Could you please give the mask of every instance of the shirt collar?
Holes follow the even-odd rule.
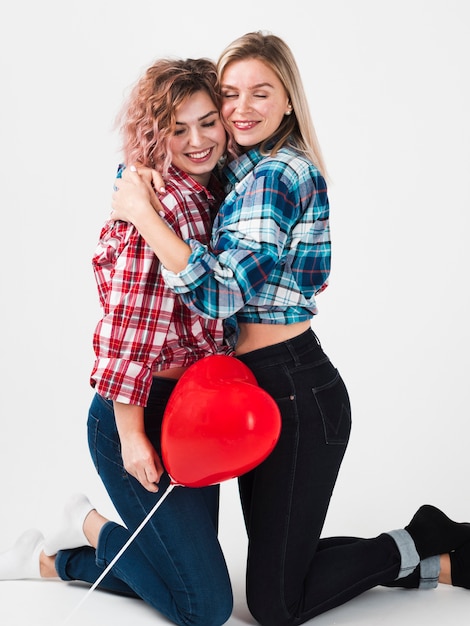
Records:
[[[168,181],[165,187],[173,187],[179,190],[182,195],[200,194],[204,194],[210,203],[216,201],[220,201],[220,197],[223,192],[220,183],[214,174],[212,174],[207,188],[195,180],[185,172],[173,165],[170,165],[168,169]]]
[[[254,168],[260,161],[269,156],[270,155],[260,151],[259,148],[252,148],[237,158],[226,165],[224,169],[223,174],[229,185],[234,185],[241,180],[254,169]],[[288,152],[290,147],[284,146],[278,150],[278,153]],[[273,138],[267,146],[268,150],[275,146],[275,141]]]
[[[247,174],[251,172],[254,168],[265,156],[256,147],[248,151],[236,159],[228,163],[224,169],[224,176],[231,186],[242,180]]]

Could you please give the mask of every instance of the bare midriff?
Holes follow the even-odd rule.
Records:
[[[292,324],[259,324],[239,323],[240,332],[235,350],[236,355],[240,355],[249,352],[291,339],[306,331],[310,328],[310,320],[304,321]]]
[[[301,334],[310,328],[310,320],[287,325],[285,324],[258,324],[240,323],[239,326],[240,331],[238,341],[235,350],[235,354],[239,355],[282,342],[292,338]],[[176,367],[154,373],[154,377],[158,377],[174,379],[179,379],[189,366],[184,367]]]
[[[154,377],[160,378],[160,377],[164,378],[179,379],[182,375],[188,368],[188,366],[184,366],[180,367],[169,368],[169,369],[154,373]]]

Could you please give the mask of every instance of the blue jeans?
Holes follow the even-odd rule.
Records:
[[[187,626],[220,626],[228,620],[233,605],[231,584],[226,564],[217,536],[219,493],[219,487],[191,488],[176,486],[140,533],[121,556],[100,585],[104,589],[141,598],[175,623]],[[88,426],[89,447],[93,461],[117,511],[125,523],[125,527],[114,522],[107,522],[101,530],[96,551],[89,547],[60,551],[56,559],[56,569],[63,580],[79,580],[94,583],[106,567],[164,493],[169,484],[168,474],[162,477],[158,494],[149,492],[124,470],[120,449],[120,443],[111,402],[96,394],[89,409]],[[145,413],[146,434],[160,453],[160,433],[164,409],[175,382],[169,379],[155,378]]]
[[[373,539],[342,537],[320,539],[329,503],[350,435],[351,415],[348,394],[340,375],[322,349],[314,333],[309,330],[293,339],[237,357],[253,371],[261,387],[274,397],[282,413],[282,427],[279,441],[271,455],[259,466],[239,479],[240,494],[249,543],[246,580],[248,606],[255,619],[264,626],[291,626],[301,624],[375,586],[393,581],[400,575],[401,559],[400,552],[392,536],[385,533]]]

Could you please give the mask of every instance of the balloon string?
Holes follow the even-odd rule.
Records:
[[[179,486],[179,484],[171,481],[166,491],[142,522],[123,546],[118,552],[95,582],[93,584],[84,596],[62,623],[63,626],[68,623],[73,616],[85,602],[109,572],[118,560],[138,535],[156,511],[164,501],[175,486]]]

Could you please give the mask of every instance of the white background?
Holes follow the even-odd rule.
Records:
[[[319,1],[241,0],[233,5],[216,1],[98,0],[19,0],[3,8],[0,26],[1,233],[0,260],[1,297],[0,464],[2,510],[0,551],[7,549],[21,531],[33,525],[48,531],[70,492],[83,490],[105,514],[115,515],[88,455],[85,416],[93,393],[87,382],[93,361],[91,337],[100,313],[90,261],[102,223],[108,217],[115,167],[121,157],[113,120],[129,87],[155,58],[162,56],[217,57],[226,44],[249,30],[266,29],[286,39],[298,61],[330,175],[333,264],[329,289],[319,297],[320,312],[312,325],[349,386],[353,409],[353,432],[324,533],[369,536],[406,524],[420,503],[432,502],[457,519],[470,519],[468,477],[470,337],[468,320],[469,252],[470,90],[469,86],[470,12],[467,0],[339,0]],[[233,573],[236,592],[243,586],[244,535],[234,483],[224,483],[220,533],[229,561],[238,564]],[[8,626],[34,608],[34,604],[7,604],[14,591],[26,598],[24,583],[1,583],[0,616],[6,611]]]

